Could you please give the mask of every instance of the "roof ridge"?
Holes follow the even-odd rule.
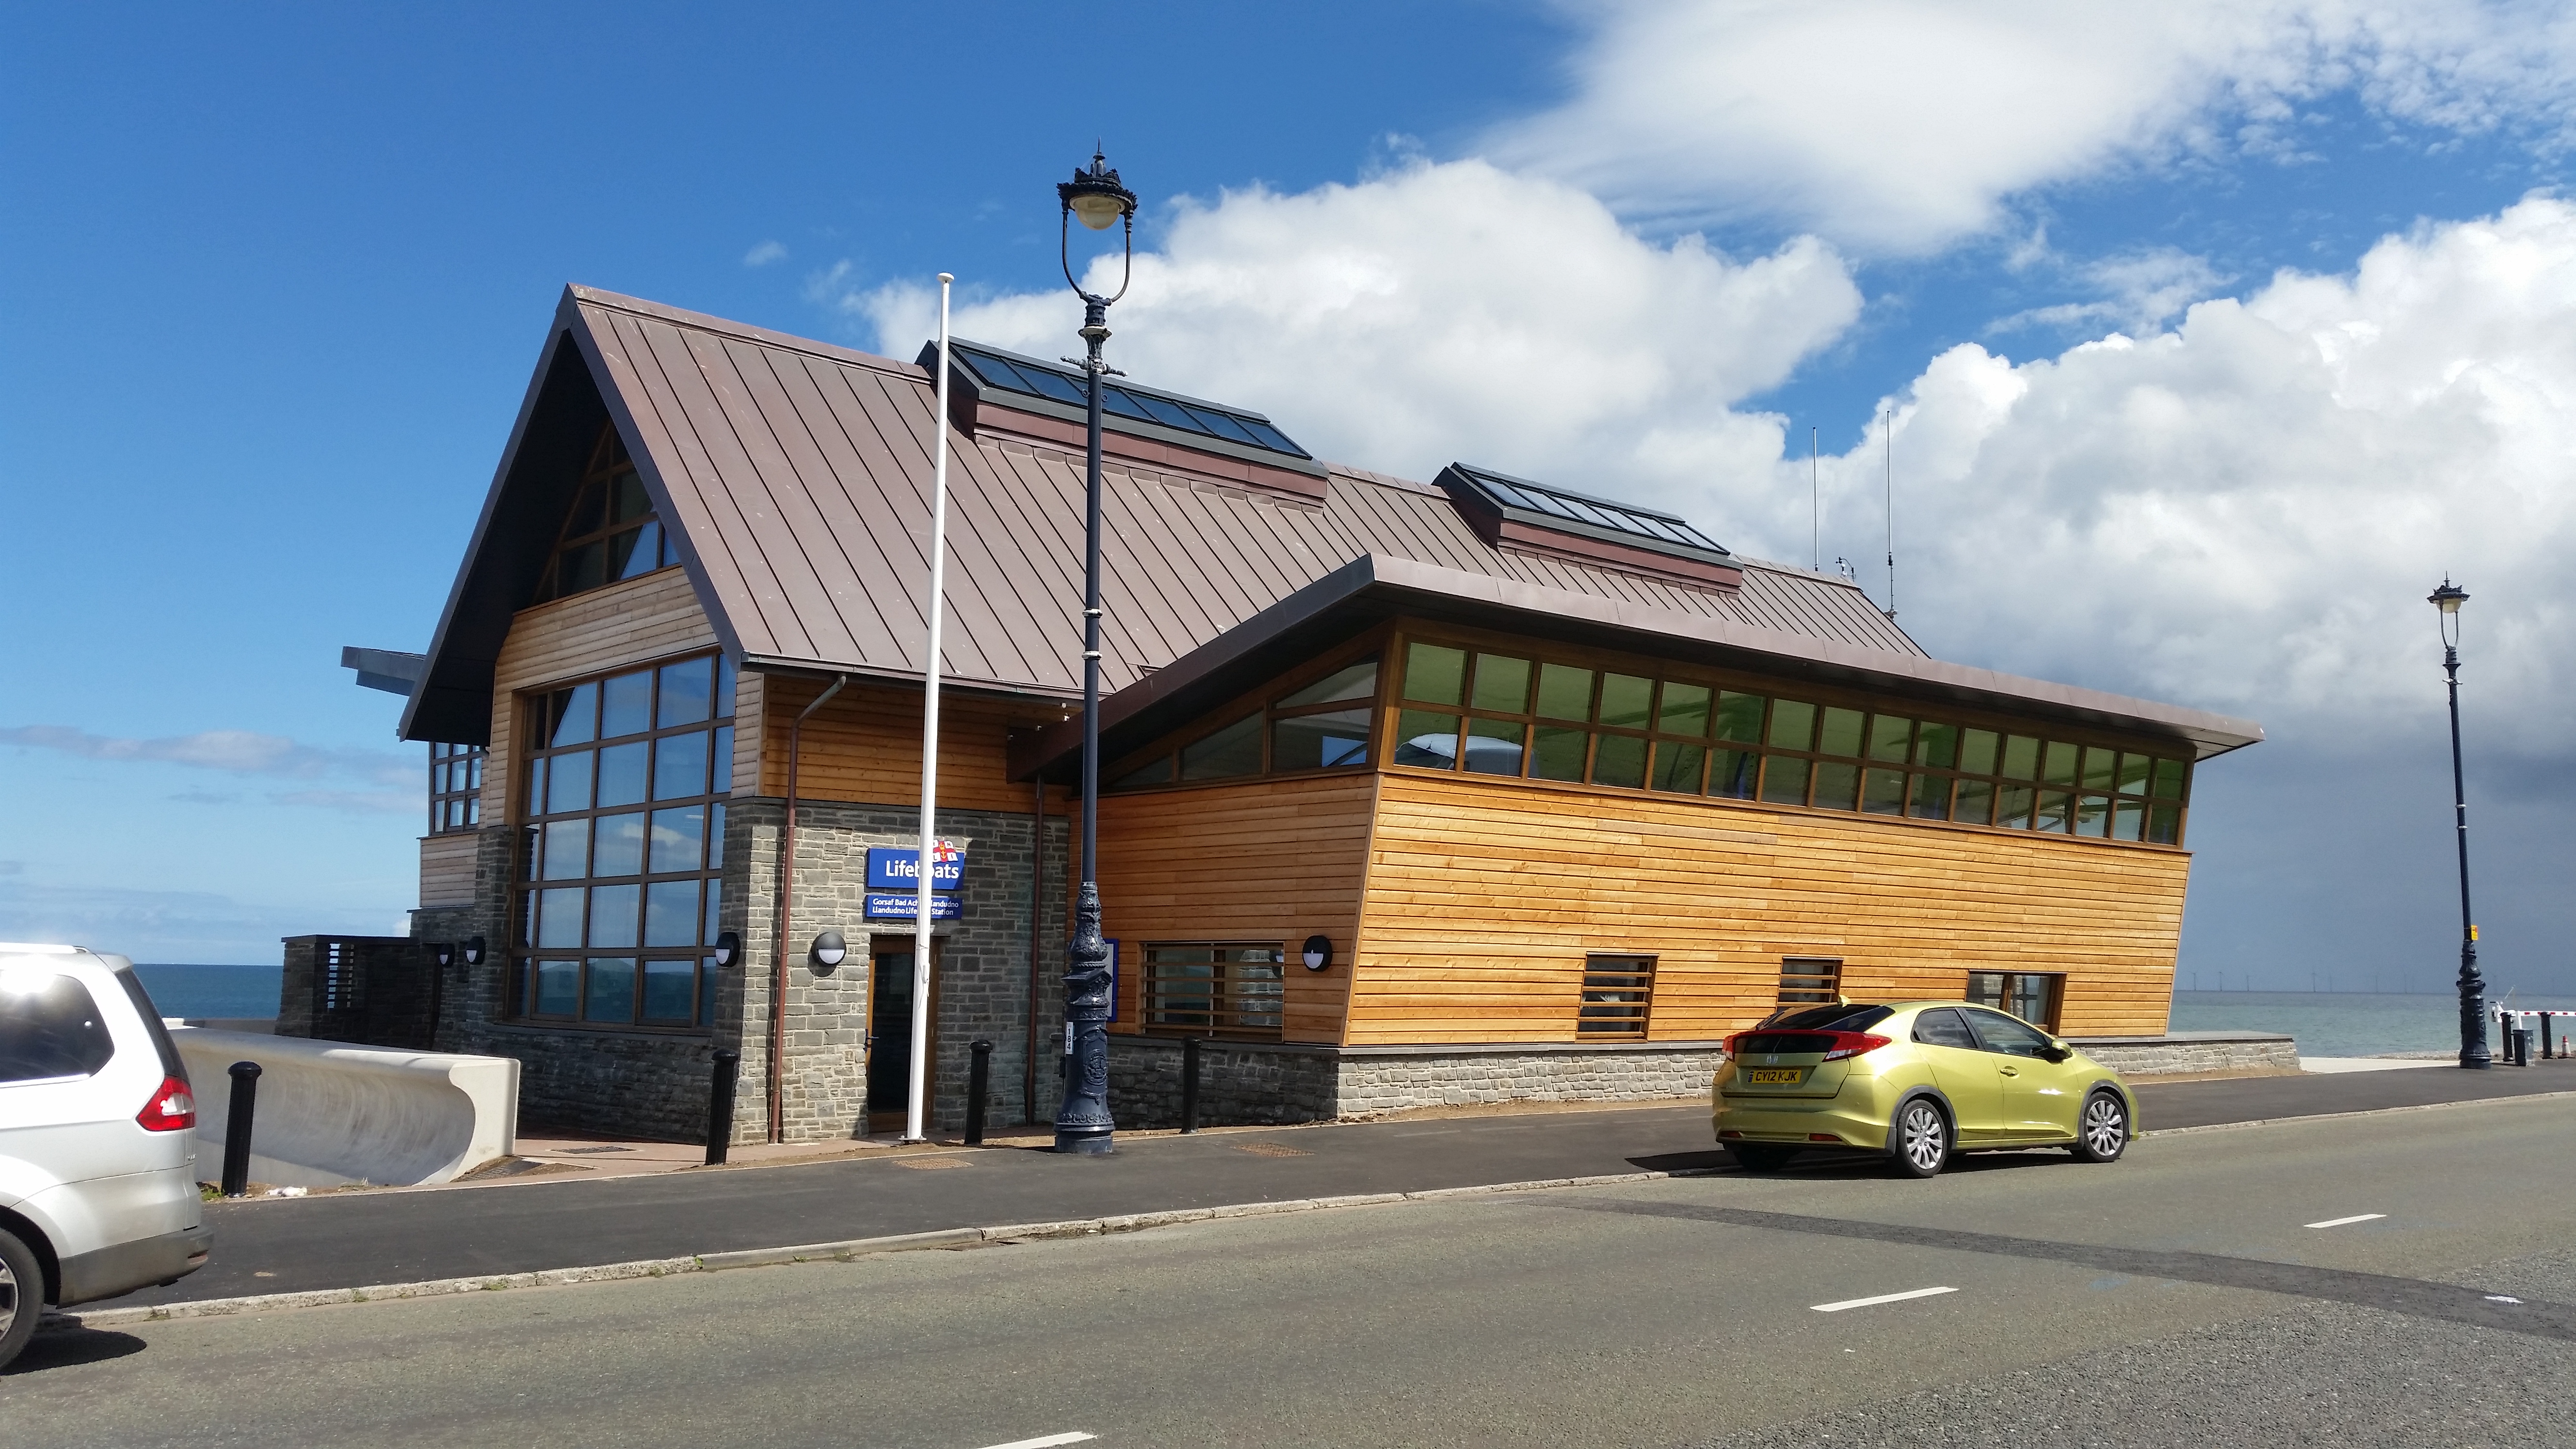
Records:
[[[686,326],[906,378],[928,386],[931,380],[918,368],[892,358],[751,324],[580,284],[567,284],[566,293],[575,301],[682,326]]]

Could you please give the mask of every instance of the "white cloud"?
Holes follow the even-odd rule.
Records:
[[[1734,413],[1729,405],[1777,384],[1857,317],[1861,297],[1839,255],[1809,238],[1746,262],[1727,258],[1692,236],[1661,244],[1639,238],[1584,192],[1467,161],[1405,164],[1366,180],[1288,196],[1257,189],[1181,206],[1161,250],[1137,255],[1135,286],[1112,314],[1111,360],[1140,381],[1263,410],[1312,450],[1337,460],[1423,477],[1459,458],[1583,487],[1648,476],[1677,496],[1705,488],[1714,471],[1759,472],[1779,451],[1778,422]],[[1080,305],[1062,290],[972,301],[955,309],[956,334],[1050,357],[1073,350]],[[935,328],[935,293],[912,283],[840,295],[838,304],[874,326],[879,350],[908,357]],[[1116,286],[1112,262],[1088,275],[1096,290]]]
[[[1917,251],[1996,226],[2014,195],[2113,167],[2238,150],[2287,158],[2300,152],[2298,104],[2349,89],[2384,115],[2465,133],[2509,126],[2559,140],[2576,90],[2576,25],[2560,7],[2458,0],[2171,0],[2155,5],[2070,5],[2053,0],[1668,0],[1581,6],[1597,27],[1571,66],[1572,96],[1558,109],[1499,128],[1486,154],[1583,184],[1630,218],[1670,217],[1691,224],[1753,218],[1815,230],[1851,248]]]
[[[757,268],[788,258],[788,247],[775,240],[765,240],[751,248],[742,258],[743,266]]]
[[[2174,331],[2090,342],[2055,357],[2018,364],[1969,344],[1935,358],[1902,398],[1896,435],[1904,618],[1939,653],[2251,715],[2296,747],[2349,756],[2441,729],[2435,613],[2422,600],[2447,570],[2469,587],[2467,673],[2480,735],[2489,748],[2563,758],[2571,680],[2561,661],[2576,601],[2564,564],[2576,537],[2576,205],[2533,197],[2492,218],[2433,226],[2380,242],[2350,275],[2282,274],[2251,296],[2200,303]],[[1834,461],[1829,483],[1874,521],[1880,464],[1875,446]]]
[[[285,905],[249,902],[213,891],[140,889],[120,886],[53,885],[21,880],[0,880],[0,939],[79,944],[145,961],[204,963],[279,961],[279,939],[289,933],[374,932],[381,929],[384,912],[301,902]]]
[[[277,793],[269,798],[279,805],[330,809],[365,814],[396,814],[419,813],[425,808],[425,795],[387,791],[308,790]]]
[[[390,752],[326,748],[303,744],[285,737],[238,730],[210,730],[182,736],[139,739],[100,736],[64,725],[0,726],[0,745],[42,748],[105,761],[171,763],[236,773],[309,779],[344,774],[384,784],[409,785],[425,780],[420,765]]]
[[[2152,247],[2122,252],[2076,268],[2076,279],[2096,300],[2030,309],[1989,324],[1989,333],[2003,333],[2034,326],[2072,327],[2089,326],[2115,327],[2133,335],[2153,332],[2194,302],[2208,297],[2227,280],[2214,271],[2207,259],[2169,247]]]

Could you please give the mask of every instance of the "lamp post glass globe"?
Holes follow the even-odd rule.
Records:
[[[1089,230],[1104,231],[1123,218],[1133,216],[1137,198],[1121,184],[1118,172],[1106,166],[1104,154],[1096,150],[1092,165],[1086,169],[1078,168],[1072,180],[1058,185],[1060,203]]]

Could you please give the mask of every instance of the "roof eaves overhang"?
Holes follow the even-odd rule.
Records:
[[[678,519],[659,460],[623,396],[588,312],[593,308],[627,311],[687,325],[727,326],[715,320],[574,284],[563,292],[542,352],[489,488],[398,731],[403,740],[488,745],[498,655],[550,552],[602,419],[613,421],[660,518]],[[669,530],[700,605],[724,649],[738,658],[743,651],[737,633],[708,583],[690,529]],[[901,365],[860,353],[845,356],[899,373]],[[803,349],[839,355],[844,351],[803,342]]]
[[[495,471],[397,733],[403,740],[488,745],[493,684],[498,654],[516,607],[504,579],[522,571],[518,554],[528,548],[523,491],[508,486],[530,452],[551,454],[565,449],[563,434],[580,428],[557,426],[566,387],[592,392],[592,404],[599,389],[592,377],[571,378],[566,368],[579,369],[579,351],[565,345],[579,319],[572,290],[568,288],[549,327],[547,339]],[[541,552],[551,547],[554,535],[550,531],[532,546]],[[570,465],[577,475],[581,456]],[[599,414],[591,408],[592,430]]]
[[[2262,728],[2251,721],[2100,691],[1612,600],[1386,556],[1359,557],[1157,672],[1102,700],[1103,760],[1119,755],[1384,619],[1407,615],[1863,689],[1912,699],[2077,723],[2174,740],[2204,759],[2262,741]],[[1082,724],[1076,718],[1023,741],[1011,754],[1012,777],[1062,779],[1078,766]]]

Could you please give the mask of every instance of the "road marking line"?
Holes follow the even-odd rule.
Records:
[[[2323,1229],[2355,1224],[2368,1221],[2384,1219],[2387,1215],[2379,1213],[2368,1213],[2304,1224],[2309,1229]]]
[[[1095,1435],[1077,1431],[1070,1431],[1043,1437],[1027,1439],[987,1447],[987,1449],[1050,1449],[1054,1446],[1068,1445],[1095,1439]]]
[[[1957,1292],[1956,1288],[1942,1286],[1811,1306],[1812,1311],[1830,1313]]]

